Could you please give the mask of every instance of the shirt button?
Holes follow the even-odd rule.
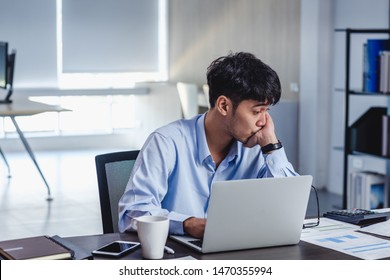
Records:
[[[274,161],[272,160],[268,160],[268,163],[271,167],[274,163]]]

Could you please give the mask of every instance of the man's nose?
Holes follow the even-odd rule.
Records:
[[[265,114],[259,114],[259,118],[256,123],[256,126],[261,127],[265,125]]]

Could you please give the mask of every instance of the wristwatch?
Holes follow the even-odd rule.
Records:
[[[268,153],[272,151],[277,150],[283,147],[283,146],[279,139],[277,143],[271,143],[266,145],[261,148],[262,153]]]

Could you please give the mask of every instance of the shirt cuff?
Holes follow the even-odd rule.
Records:
[[[174,212],[170,212],[168,216],[169,220],[170,220],[169,233],[171,234],[184,235],[185,233],[183,227],[183,222],[187,219],[191,217],[191,216]]]

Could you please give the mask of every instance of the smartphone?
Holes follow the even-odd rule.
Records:
[[[120,257],[129,252],[134,250],[140,246],[140,242],[122,241],[114,241],[101,247],[93,251],[92,250],[92,254],[97,255],[115,257]]]

